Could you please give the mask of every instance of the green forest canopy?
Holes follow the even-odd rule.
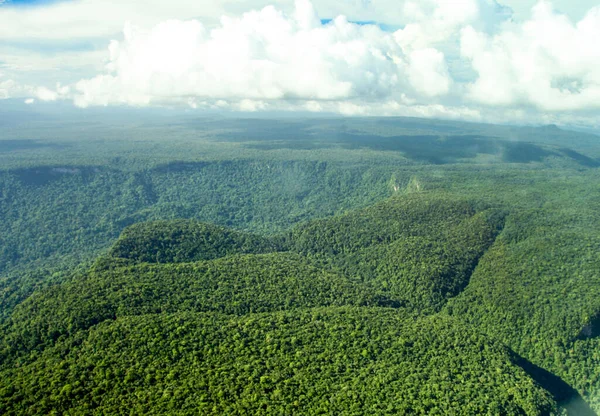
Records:
[[[7,414],[103,414],[120,412],[202,414],[269,413],[428,414],[542,414],[561,412],[588,415],[600,410],[600,281],[600,185],[597,138],[553,128],[511,128],[405,119],[367,120],[363,123],[335,120],[275,124],[265,121],[208,122],[172,127],[173,139],[166,145],[158,126],[126,130],[143,141],[123,141],[117,129],[103,131],[99,142],[79,140],[68,123],[51,134],[32,126],[8,131],[12,138],[0,141],[0,158],[8,170],[0,174],[0,331],[0,411]]]

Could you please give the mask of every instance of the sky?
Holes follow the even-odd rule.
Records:
[[[599,127],[600,93],[600,0],[309,0],[214,0],[203,2],[184,0],[121,0],[117,2],[102,0],[0,0],[0,99],[21,99],[32,107],[42,102],[70,103],[83,109],[99,106],[169,107],[230,112],[293,112],[334,113],[351,116],[416,116],[520,124],[554,124]]]

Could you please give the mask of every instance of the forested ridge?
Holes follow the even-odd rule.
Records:
[[[139,412],[224,413],[300,413],[445,414],[449,412],[505,414],[545,414],[558,411],[557,399],[520,366],[516,357],[495,338],[485,338],[476,330],[438,311],[468,288],[476,265],[505,243],[500,240],[508,212],[483,202],[444,193],[421,192],[395,196],[374,206],[335,217],[298,225],[289,232],[263,237],[191,220],[160,221],[133,225],[85,272],[68,282],[38,291],[20,304],[3,324],[0,357],[3,369],[2,405],[7,414],[30,412],[119,413],[132,406]],[[240,328],[255,324],[251,337]],[[97,368],[99,356],[104,364]]]
[[[0,374],[0,414],[328,414],[371,415],[404,414],[593,415],[600,410],[600,166],[593,136],[568,144],[571,133],[555,128],[523,129],[412,120],[350,122],[330,120],[272,126],[266,122],[247,120],[207,129],[201,143],[190,141],[198,132],[183,134],[166,147],[159,138],[149,138],[150,148],[116,141],[92,154],[85,144],[23,145],[16,136],[0,152],[9,169],[0,173]],[[528,142],[511,142],[516,137],[532,137]],[[38,163],[51,154],[55,163]]]
[[[273,239],[263,238],[252,234],[237,232],[226,228],[188,220],[162,221],[137,224],[127,228],[110,250],[110,256],[118,258],[131,259],[139,262],[158,263],[173,263],[188,262],[213,259],[235,254],[256,254],[273,252],[282,249]]]

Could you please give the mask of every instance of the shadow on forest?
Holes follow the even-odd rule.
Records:
[[[554,150],[526,141],[514,141],[501,137],[477,134],[462,134],[456,127],[445,125],[425,124],[421,121],[404,121],[403,128],[412,128],[416,131],[426,129],[430,132],[423,134],[389,136],[370,133],[363,133],[344,125],[330,125],[326,128],[316,128],[309,123],[298,121],[276,121],[253,120],[234,120],[227,124],[227,129],[214,134],[216,139],[229,142],[244,143],[247,148],[262,150],[274,150],[365,149],[380,151],[391,151],[403,153],[406,157],[415,161],[438,165],[458,163],[475,158],[479,155],[487,155],[486,161],[494,161],[508,163],[519,163],[542,162],[547,156],[555,156],[567,158],[584,167],[600,167],[600,161],[588,157],[568,148]],[[397,125],[396,121],[389,121],[389,127],[385,120],[379,120],[378,125],[385,130]]]
[[[535,381],[552,395],[554,400],[567,410],[569,415],[578,416],[599,416],[594,411],[575,389],[559,377],[521,357],[512,352],[512,361],[519,366]]]
[[[577,339],[583,340],[600,337],[600,311],[597,311],[589,320],[587,324],[583,327],[577,337]]]
[[[441,164],[456,163],[463,159],[473,159],[479,154],[496,156],[499,160],[509,163],[541,162],[545,157],[554,154],[534,144],[518,142],[510,142],[493,138],[485,138],[473,135],[463,135],[461,136],[410,136],[380,137],[373,141],[364,139],[360,136],[351,137],[346,141],[347,147],[356,148],[369,148],[375,150],[392,150],[404,153],[408,158],[433,164]]]
[[[33,140],[27,139],[23,139],[19,140],[0,140],[0,153],[3,153],[21,150],[30,150],[44,148],[51,148],[58,149],[66,147],[60,144],[52,143],[44,143]]]
[[[509,163],[518,163],[541,162],[545,157],[556,154],[537,145],[524,142],[513,142],[491,137],[483,137],[475,135],[459,135],[449,136],[427,135],[418,135],[394,136],[390,137],[370,135],[361,135],[344,132],[325,132],[313,133],[310,137],[305,132],[299,131],[283,140],[269,140],[269,135],[263,134],[260,138],[250,132],[244,132],[244,137],[249,141],[259,141],[259,143],[248,144],[247,147],[262,150],[290,149],[297,150],[312,150],[322,148],[340,148],[354,150],[363,149],[401,152],[408,158],[416,161],[439,165],[461,162],[465,159],[472,159],[481,154],[496,157],[498,161]],[[578,163],[582,162],[577,158]]]
[[[580,165],[587,167],[595,168],[600,167],[600,161],[590,158],[570,149],[566,148],[561,148],[560,151],[567,156],[576,162]]]
[[[75,166],[53,167],[46,166],[46,167],[25,168],[12,170],[10,172],[17,177],[20,182],[26,185],[30,185],[43,186],[54,180],[56,180],[66,176],[75,176],[88,178],[102,171],[96,167],[81,167]]]

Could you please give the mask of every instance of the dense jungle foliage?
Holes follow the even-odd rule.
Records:
[[[551,127],[523,128],[416,119],[200,119],[183,117],[110,121],[102,117],[77,122],[66,119],[5,121],[0,143],[0,306],[0,414],[462,414],[593,415],[600,410],[600,137]]]
[[[278,245],[269,239],[245,233],[238,232],[214,225],[187,220],[177,220],[173,221],[162,221],[136,224],[127,228],[122,234],[110,251],[110,255],[114,257],[134,260],[139,262],[156,263],[180,263],[214,259],[236,254],[257,254],[278,251]]]
[[[443,317],[416,318],[399,311],[367,308],[313,309],[241,316],[189,313],[140,315],[97,324],[85,337],[69,338],[42,353],[39,359],[2,374],[3,384],[0,394],[3,414],[48,414],[54,411],[63,414],[265,414],[363,414],[382,415],[416,413],[421,414],[542,414],[553,409],[552,398],[520,368],[512,363],[507,348],[490,341],[454,320]]]

